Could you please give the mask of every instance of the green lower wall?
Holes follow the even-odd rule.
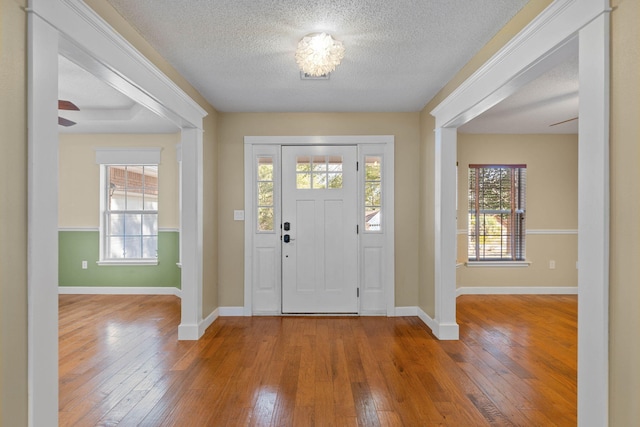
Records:
[[[171,287],[180,288],[180,269],[176,264],[179,260],[179,232],[159,232],[158,239],[158,266],[100,266],[96,264],[99,258],[99,231],[59,231],[59,275],[58,282],[59,286],[78,287]],[[82,269],[82,260],[87,260],[88,269]]]

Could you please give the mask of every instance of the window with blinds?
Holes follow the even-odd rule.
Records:
[[[468,256],[469,261],[525,261],[525,213],[526,165],[469,165],[469,207]]]

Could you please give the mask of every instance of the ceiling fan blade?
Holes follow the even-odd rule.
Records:
[[[549,125],[549,127],[550,127],[565,123],[578,119],[578,117],[576,117],[562,121]]]
[[[77,123],[62,117],[58,117],[58,124],[67,127],[72,126],[76,124]]]
[[[79,108],[74,104],[70,101],[64,100],[58,100],[58,109],[64,110],[68,110],[79,111]]]

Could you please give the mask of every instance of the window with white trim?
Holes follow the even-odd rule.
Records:
[[[469,181],[468,261],[525,261],[525,238],[526,234],[525,221],[526,165],[473,165],[469,166]]]
[[[100,164],[101,185],[100,190],[100,264],[157,264],[158,256],[158,213],[159,185],[158,176],[161,148],[124,148],[96,148],[96,163]]]
[[[105,178],[103,193],[106,197],[103,224],[103,260],[156,260],[158,250],[158,165],[103,165]]]

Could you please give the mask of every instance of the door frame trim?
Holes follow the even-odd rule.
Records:
[[[253,316],[253,248],[254,244],[253,213],[255,209],[253,194],[253,146],[267,145],[277,147],[279,151],[282,146],[293,145],[309,146],[314,145],[349,145],[358,147],[358,160],[362,152],[361,148],[366,145],[382,145],[386,158],[386,171],[388,178],[383,182],[385,198],[385,210],[387,229],[384,242],[385,248],[383,285],[385,290],[386,316],[395,316],[395,278],[394,247],[394,147],[395,137],[391,135],[359,135],[335,136],[244,136],[244,174],[245,180],[244,193],[245,197],[244,252],[244,316]],[[359,279],[358,287],[362,288],[363,275],[359,274]],[[358,196],[362,186],[358,180]],[[277,202],[276,206],[278,210],[277,219],[281,209]],[[281,292],[281,277],[277,287]],[[278,168],[280,168],[280,159],[278,159]],[[359,242],[359,251],[362,242]],[[281,314],[281,304],[279,309]]]

